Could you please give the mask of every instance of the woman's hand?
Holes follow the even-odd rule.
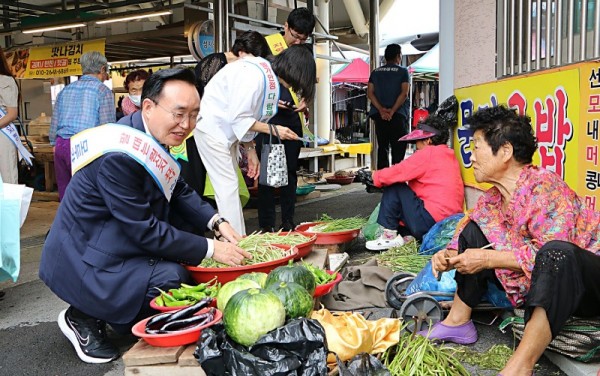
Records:
[[[306,102],[304,98],[301,98],[299,102],[297,107],[294,110],[294,112],[308,112],[308,110]]]
[[[249,149],[247,153],[248,165],[247,175],[249,178],[258,179],[258,178],[260,174],[260,162],[255,149]]]
[[[450,258],[448,261],[456,270],[462,274],[474,274],[486,269],[491,269],[490,260],[490,250],[478,248],[469,248],[460,254]]]
[[[212,257],[215,261],[229,265],[234,266],[241,265],[245,258],[252,258],[252,255],[243,249],[232,243],[214,240],[214,252]]]
[[[283,140],[299,140],[299,138],[297,134],[289,128],[280,125],[276,125],[277,130],[279,134],[280,139]]]
[[[458,254],[456,250],[446,249],[447,250],[442,250],[433,255],[432,260],[432,272],[437,279],[439,272],[444,272],[452,269],[452,265],[448,261],[450,257],[455,256]]]

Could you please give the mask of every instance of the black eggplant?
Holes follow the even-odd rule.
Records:
[[[171,316],[164,322],[165,324],[171,322],[187,318],[189,318],[202,309],[209,305],[213,298],[204,298],[195,304],[186,308],[182,309],[171,314]]]
[[[173,313],[172,312],[169,312],[160,314],[157,315],[152,317],[146,324],[146,329],[157,329],[164,325],[167,319],[171,317]]]
[[[191,317],[173,321],[167,323],[160,328],[160,331],[168,331],[166,332],[176,331],[199,325],[205,324],[211,321],[214,317],[211,312],[206,312],[206,313]]]

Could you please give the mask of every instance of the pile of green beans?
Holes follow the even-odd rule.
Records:
[[[432,256],[428,255],[421,255],[418,253],[419,245],[417,241],[411,241],[401,246],[392,248],[383,252],[376,257],[379,265],[384,266],[396,272],[399,271],[414,273],[420,272],[426,265]]]
[[[252,265],[284,258],[286,250],[269,244],[258,244],[254,246],[240,245],[241,241],[238,245],[253,255],[251,259],[244,259],[243,265]],[[198,267],[215,268],[227,268],[232,266],[218,262],[211,258],[212,259],[204,259]]]
[[[307,231],[319,233],[327,233],[344,231],[355,230],[359,229],[367,222],[367,218],[358,217],[358,216],[347,218],[338,219],[334,219],[326,214],[324,214],[317,220],[320,222],[324,222],[324,223],[314,226]]]
[[[307,242],[312,239],[299,233],[289,233],[281,236],[281,231],[275,233],[267,233],[255,232],[242,239],[238,244],[241,247],[245,249],[252,249],[258,245],[275,244],[280,244],[293,246]]]
[[[465,346],[461,346],[453,347],[454,351],[454,356],[463,363],[467,363],[480,368],[498,371],[504,368],[513,353],[512,349],[506,345],[494,345],[485,352],[483,354]]]
[[[453,348],[445,346],[437,346],[431,341],[424,337],[405,332],[401,337],[398,344],[387,349],[382,356],[382,361],[392,376],[427,376],[436,375],[459,376],[469,376],[470,374],[465,368],[453,355]]]

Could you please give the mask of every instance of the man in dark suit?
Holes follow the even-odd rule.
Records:
[[[181,282],[190,282],[190,275],[181,264],[198,265],[206,256],[230,265],[239,265],[249,254],[236,245],[241,236],[187,185],[178,175],[178,167],[163,148],[181,144],[195,127],[200,101],[194,84],[195,78],[191,70],[177,68],[156,72],[145,81],[142,94],[142,110],[124,118],[120,122],[133,128],[110,125],[95,128],[86,132],[108,131],[109,136],[120,129],[124,135],[129,134],[153,147],[146,161],[135,157],[134,145],[126,149],[123,136],[115,142],[99,137],[88,137],[89,149],[102,144],[102,153],[96,153],[77,169],[76,164],[80,150],[72,149],[74,175],[59,208],[43,249],[39,275],[55,294],[71,305],[58,316],[59,327],[72,344],[81,360],[90,363],[110,362],[119,356],[118,349],[106,339],[105,324],[109,323],[116,332],[128,332],[134,323],[154,313],[149,306],[149,301],[157,295],[156,287],[166,290],[179,287]],[[169,168],[170,185],[161,185],[157,175],[165,165],[152,166],[148,161],[157,161],[160,155]],[[201,237],[207,229],[218,230],[227,242]]]

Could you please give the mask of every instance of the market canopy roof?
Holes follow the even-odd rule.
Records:
[[[437,80],[439,72],[439,65],[440,61],[439,52],[439,42],[425,54],[415,62],[408,67],[410,73],[415,77],[425,80]]]
[[[368,83],[370,74],[370,66],[365,61],[360,58],[355,58],[351,63],[332,77],[332,83],[339,83],[341,82],[346,83],[361,83],[365,84]]]

